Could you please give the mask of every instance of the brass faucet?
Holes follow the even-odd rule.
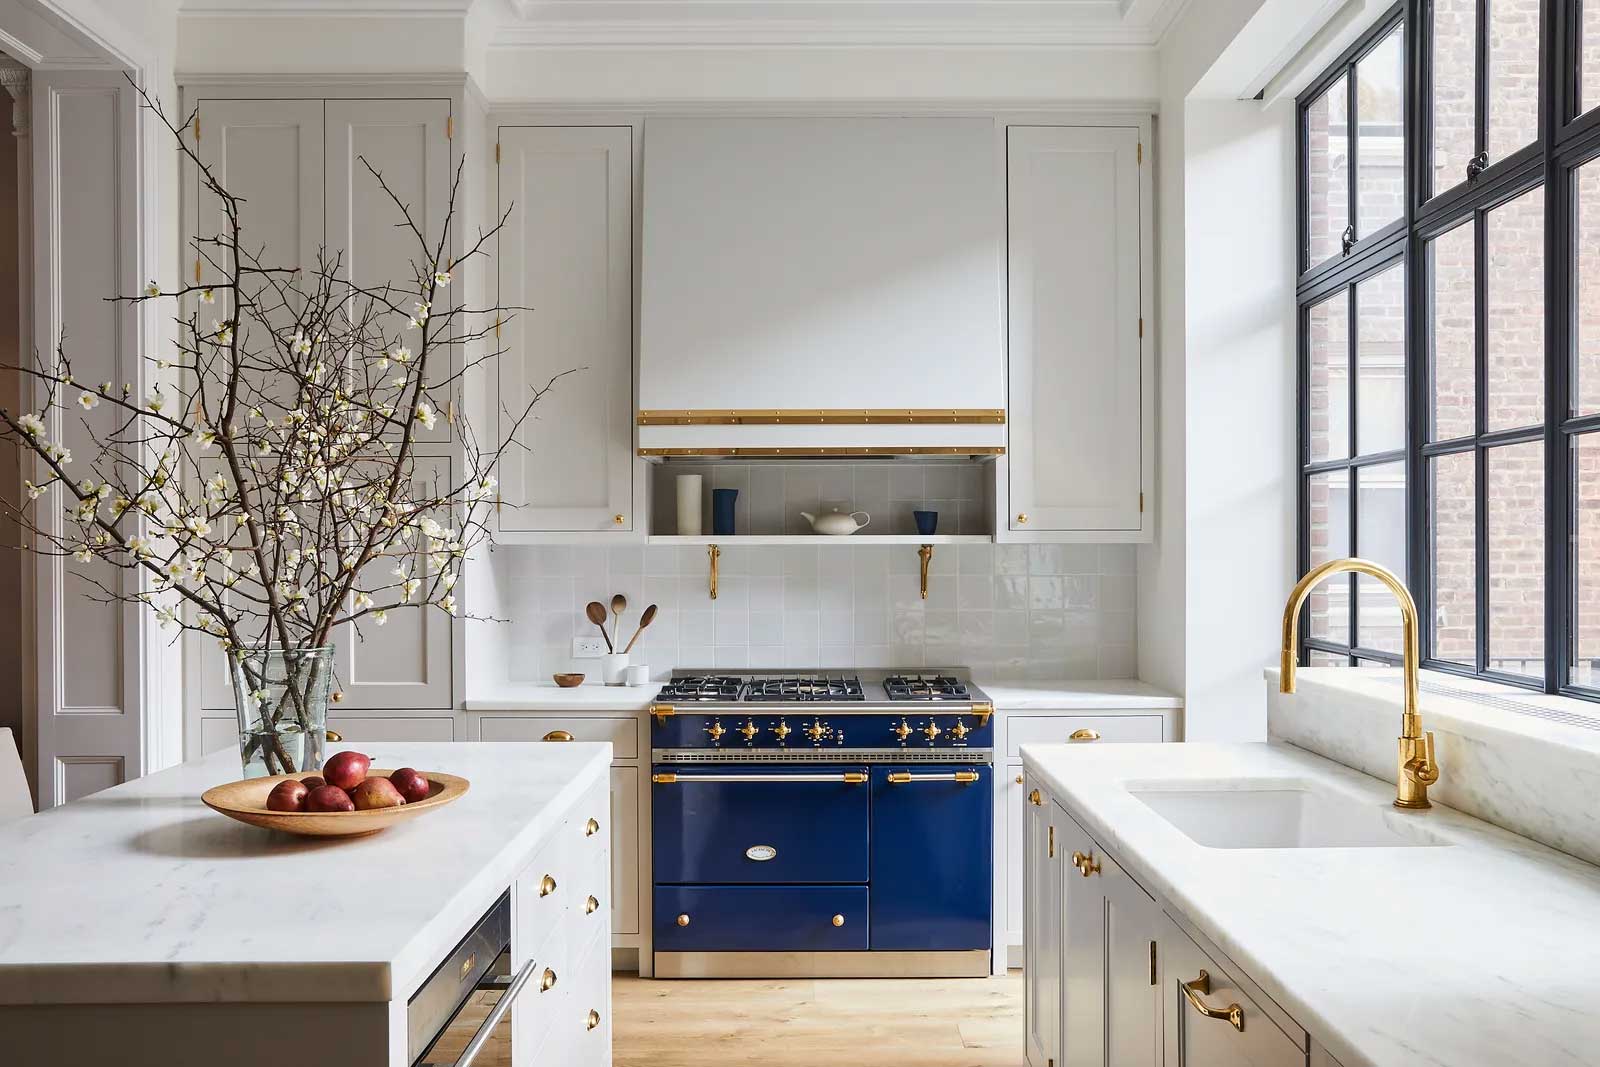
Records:
[[[1419,619],[1414,600],[1400,579],[1383,566],[1360,558],[1342,558],[1326,562],[1310,570],[1293,588],[1284,611],[1280,665],[1280,694],[1294,693],[1297,662],[1297,630],[1301,608],[1315,586],[1331,575],[1351,572],[1377,579],[1395,595],[1402,617],[1403,719],[1399,742],[1395,807],[1403,809],[1430,809],[1427,788],[1441,777],[1435,757],[1433,732],[1422,732],[1418,710]]]

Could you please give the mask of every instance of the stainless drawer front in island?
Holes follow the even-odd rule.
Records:
[[[511,900],[508,892],[502,895],[409,1000],[407,1009],[408,1061],[420,1067],[439,1058],[429,1056],[473,993],[489,976],[502,955],[508,960],[511,937]],[[511,991],[508,987],[501,999],[510,1001]]]

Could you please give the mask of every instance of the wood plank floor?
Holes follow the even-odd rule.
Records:
[[[822,1067],[884,1067],[1020,1067],[1024,1063],[1022,982],[1020,971],[999,979],[852,979],[652,981],[617,973],[613,986],[614,1067]]]

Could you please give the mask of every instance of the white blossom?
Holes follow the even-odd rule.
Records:
[[[297,355],[305,355],[310,353],[312,349],[312,341],[301,332],[297,331],[291,341],[290,348],[293,353]]]
[[[85,391],[79,395],[77,402],[82,409],[86,410],[94,410],[100,402],[100,398],[96,393]]]
[[[436,426],[437,416],[431,405],[425,400],[419,400],[416,406],[416,416],[425,428],[431,431]]]
[[[200,290],[199,297],[200,302],[206,304],[214,304],[216,299],[214,290],[210,288]]]
[[[37,485],[30,480],[25,480],[23,484],[30,500],[37,500],[48,488],[48,483],[45,485]]]
[[[87,544],[82,546],[73,552],[73,556],[78,562],[87,563],[93,559],[93,552]]]
[[[161,289],[156,280],[152,279],[147,284],[145,288],[145,296],[152,298],[161,296]]]
[[[213,336],[216,343],[220,345],[227,345],[231,343],[233,336],[233,323],[218,320],[214,320],[213,327]]]
[[[452,279],[451,271],[446,270],[441,271],[436,271],[434,275],[434,282],[441,287],[445,287],[449,285]]]
[[[372,612],[371,617],[376,626],[383,626],[387,620],[387,610],[379,609]]]
[[[31,413],[25,413],[16,418],[17,425],[23,432],[31,437],[38,437],[44,433],[46,428],[44,421],[38,415]]]
[[[146,400],[146,406],[151,412],[159,414],[166,403],[166,398],[157,387]]]
[[[362,611],[370,608],[373,602],[372,597],[368,594],[361,591],[357,591],[354,596],[353,601],[355,611]]]
[[[447,594],[438,601],[438,605],[449,614],[453,616],[456,612],[456,600],[453,594]]]

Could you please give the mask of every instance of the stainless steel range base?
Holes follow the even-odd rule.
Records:
[[[655,952],[655,976],[659,978],[751,978],[990,977],[990,950],[949,951],[712,952]]]

